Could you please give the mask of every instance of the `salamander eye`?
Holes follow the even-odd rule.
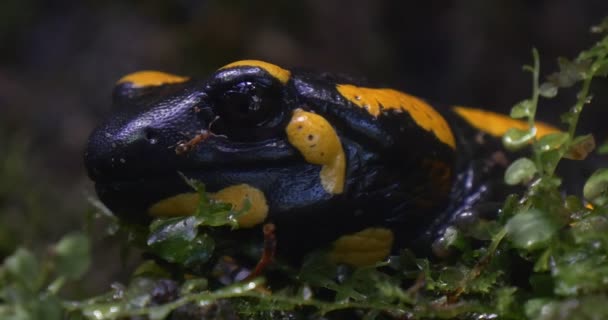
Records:
[[[272,113],[279,107],[280,97],[280,92],[259,84],[255,84],[251,82],[241,82],[220,94],[216,102],[217,112],[226,122],[236,122],[241,125],[258,126],[263,126],[267,121],[272,120]]]
[[[217,94],[214,102],[215,106],[215,112],[219,117],[217,122],[212,129],[219,134],[224,134],[231,138],[242,141],[249,141],[267,137],[271,135],[271,131],[281,122],[283,112],[281,104],[282,98],[282,94],[280,87],[270,86],[265,84],[248,81],[243,81],[223,90]]]

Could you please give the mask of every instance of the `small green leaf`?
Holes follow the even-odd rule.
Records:
[[[199,234],[198,229],[200,221],[197,217],[191,216],[191,217],[156,220],[150,225],[151,232],[148,238],[147,244],[155,254],[170,262],[184,264],[187,266],[194,264],[201,264],[208,261],[212,254],[215,247],[215,243],[213,239],[204,234]]]
[[[544,82],[546,83],[541,84],[539,88],[539,92],[540,96],[547,98],[552,98],[556,96],[558,92],[558,87],[553,84],[554,83],[548,82]]]
[[[557,133],[551,133],[544,136],[539,139],[535,146],[536,150],[543,152],[556,149],[560,147],[568,141],[569,135],[566,133],[559,132]]]
[[[544,308],[553,301],[547,298],[534,298],[536,299],[531,299],[526,301],[524,307],[525,313],[527,317],[527,319],[533,319],[537,320],[540,319],[542,313]]]
[[[133,271],[132,277],[138,277],[159,278],[170,278],[170,273],[166,270],[160,266],[153,260],[146,260],[138,266],[134,272]]]
[[[41,295],[39,300],[27,306],[35,310],[35,314],[36,316],[31,319],[59,320],[64,319],[63,312],[60,299],[56,296],[52,295]]]
[[[90,246],[90,242],[88,237],[81,233],[75,233],[63,237],[55,246],[56,260],[56,268],[58,274],[69,279],[78,279],[87,271],[91,263]]]
[[[496,310],[499,315],[507,316],[512,314],[516,309],[521,308],[517,301],[516,297],[517,287],[504,287],[496,290],[495,294],[496,296]]]
[[[605,205],[608,201],[608,168],[602,168],[594,172],[591,176],[586,182],[583,189],[583,194],[586,199],[596,205],[601,206]]]
[[[608,17],[606,18],[604,18],[600,24],[596,25],[591,27],[591,32],[596,33],[604,33],[608,32]]]
[[[528,145],[535,137],[535,130],[523,130],[515,128],[510,128],[505,134],[502,139],[504,147],[511,151],[516,151]]]
[[[241,210],[237,211],[232,210],[232,205],[228,203],[224,203],[210,200],[206,192],[205,185],[201,182],[195,179],[191,179],[180,173],[183,180],[198,193],[200,199],[194,216],[198,218],[198,226],[208,226],[212,227],[229,226],[233,229],[239,228],[237,218],[248,211],[251,206],[247,198]]]
[[[37,320],[41,319],[48,320],[60,320],[64,319],[64,310],[62,309],[61,302],[55,295],[43,295],[27,301],[21,301],[17,304],[8,305],[8,308],[2,308],[6,305],[0,304],[0,319],[5,320]]]
[[[81,308],[81,311],[84,316],[89,319],[117,319],[118,315],[122,312],[124,312],[125,306],[121,304],[117,303],[106,303],[102,304],[97,302],[96,304],[86,305]]]
[[[608,76],[608,60],[604,60],[602,64],[598,66],[597,71],[596,69],[595,74],[599,77],[604,77]]]
[[[543,152],[540,155],[540,157],[541,165],[544,171],[548,173],[553,173],[561,158],[561,154],[559,150],[554,149],[549,151]]]
[[[335,288],[336,294],[335,301],[369,301],[374,293],[376,293],[377,288],[377,284],[382,283],[381,279],[385,278],[374,267],[364,267],[355,269],[348,277],[342,277],[340,284]]]
[[[507,222],[506,229],[509,237],[515,247],[527,250],[533,250],[545,247],[559,228],[559,225],[547,217],[547,215],[541,211],[536,209],[530,209],[527,211],[521,212],[517,214]]]
[[[528,99],[521,101],[512,107],[510,114],[510,117],[518,119],[520,118],[524,118],[529,117],[532,113],[534,106],[533,102],[529,99]]]
[[[4,264],[7,274],[10,278],[15,280],[32,292],[38,291],[41,287],[44,281],[42,269],[38,260],[28,249],[20,248],[5,260]]]
[[[499,270],[488,270],[479,275],[480,276],[475,277],[468,282],[466,286],[466,292],[474,293],[478,293],[489,294],[495,286],[503,273],[503,271]]]
[[[608,154],[608,142],[604,142],[603,144],[598,147],[597,152],[598,154],[602,154],[603,155]]]
[[[447,228],[446,229],[443,236],[445,238],[447,247],[454,247],[463,250],[466,248],[466,242],[461,233],[457,228],[451,226]]]
[[[533,313],[531,308],[527,310],[528,319],[543,320],[555,320],[557,319],[580,320],[608,319],[608,308],[606,308],[606,302],[608,298],[605,294],[598,294],[565,299],[545,300],[535,308]]]
[[[564,206],[567,211],[571,212],[575,212],[583,210],[584,206],[584,204],[582,200],[579,196],[572,195],[568,195],[565,200],[564,202]]]
[[[172,310],[169,306],[158,306],[154,308],[151,308],[149,313],[148,314],[150,320],[159,320],[166,319]]]
[[[327,252],[321,250],[317,250],[307,255],[304,259],[304,261],[298,275],[298,279],[304,282],[312,285],[331,289],[337,287],[334,279],[337,272],[337,266],[329,261],[327,257]]]
[[[212,201],[209,208],[208,212],[201,211],[200,208],[196,215],[201,221],[201,226],[217,227],[224,226],[229,226],[233,229],[238,228],[238,223],[237,218],[249,210],[251,206],[249,200],[245,199],[243,209],[238,211],[233,211],[231,204]]]
[[[437,283],[440,284],[442,290],[454,290],[462,286],[463,281],[467,279],[467,275],[471,272],[470,268],[462,265],[456,265],[454,266],[448,266],[441,269],[438,275]]]
[[[505,172],[505,182],[509,185],[514,185],[523,184],[527,183],[532,180],[537,172],[537,168],[533,161],[527,158],[520,158],[515,161],[509,166]]]
[[[606,255],[593,251],[589,252],[586,248],[580,248],[569,250],[566,254],[557,258],[553,265],[552,272],[555,283],[555,293],[559,295],[570,296],[594,292],[600,292],[605,288],[605,284],[608,280],[608,260]]]
[[[590,215],[586,217],[575,223],[571,224],[572,227],[571,232],[573,238],[576,244],[594,243],[596,241],[604,241],[608,240],[608,216],[604,215]]]
[[[192,266],[196,264],[202,264],[206,262],[211,258],[215,245],[213,239],[208,237],[205,233],[190,241],[186,241],[182,238],[171,238],[166,240],[166,241],[149,244],[153,252],[162,258],[170,262],[182,264],[186,266]]]
[[[561,57],[558,60],[560,71],[549,76],[548,77],[549,82],[550,82],[557,87],[561,88],[565,88],[573,86],[574,84],[583,79],[583,71],[588,67],[588,63],[580,62],[575,62],[565,58]]]
[[[537,259],[534,265],[534,271],[537,272],[545,272],[549,270],[550,263],[552,251],[550,248],[544,251]]]
[[[200,234],[195,240],[187,244],[186,248],[187,254],[187,258],[183,260],[183,264],[187,267],[203,264],[210,260],[212,256],[215,249],[215,243],[214,239],[207,234]]]
[[[146,244],[151,245],[176,238],[180,238],[189,241],[194,239],[198,233],[198,225],[199,221],[193,215],[188,217],[180,217],[165,219],[158,219],[152,222],[150,226],[150,234]]]

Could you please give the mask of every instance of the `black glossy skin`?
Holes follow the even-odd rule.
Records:
[[[498,149],[494,141],[484,144],[473,143],[476,132],[447,108],[439,109],[451,126],[457,141],[456,151],[441,142],[434,135],[418,126],[407,113],[384,112],[377,119],[340,95],[335,87],[337,83],[349,83],[349,79],[339,79],[330,75],[292,71],[290,80],[284,85],[260,67],[242,67],[220,70],[208,78],[155,87],[135,88],[129,83],[119,84],[113,93],[116,112],[91,134],[85,156],[85,163],[100,198],[115,213],[128,220],[147,221],[146,209],[158,200],[177,194],[191,191],[177,173],[201,180],[211,192],[239,183],[246,183],[261,189],[267,197],[270,212],[268,220],[276,223],[279,248],[298,251],[311,249],[349,232],[355,232],[370,226],[385,226],[395,230],[397,246],[410,245],[414,239],[424,239],[423,246],[429,247],[428,239],[438,234],[445,224],[458,215],[468,215],[480,199],[487,199],[492,180],[501,175],[485,160]],[[312,111],[326,118],[338,133],[346,155],[346,185],[342,194],[334,195],[327,193],[319,183],[320,166],[307,163],[297,150],[287,142],[285,128],[295,108]],[[213,134],[187,152],[178,155],[174,149],[180,143],[191,139],[203,130]],[[448,167],[448,179],[433,179],[428,164],[430,160]],[[253,95],[262,100],[257,111],[245,108]]]

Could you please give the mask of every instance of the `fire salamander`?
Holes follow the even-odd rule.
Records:
[[[248,198],[251,209],[238,220],[241,229],[253,228],[267,222],[275,223],[278,252],[300,255],[326,245],[334,262],[365,266],[383,259],[396,247],[431,247],[431,240],[441,236],[446,225],[458,225],[480,212],[479,207],[503,196],[498,191],[504,169],[509,160],[501,150],[499,137],[510,127],[527,128],[527,124],[496,113],[459,106],[435,106],[420,98],[392,89],[373,87],[342,76],[287,69],[263,61],[245,60],[225,65],[207,79],[190,78],[152,71],[129,74],[118,81],[112,98],[118,111],[91,134],[85,154],[86,167],[101,201],[122,218],[143,222],[159,216],[190,215],[198,204],[198,196],[183,180],[179,173],[204,182],[212,198],[239,206]],[[537,133],[541,135],[558,131],[549,125],[537,124]]]

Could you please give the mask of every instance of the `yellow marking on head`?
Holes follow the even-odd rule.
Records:
[[[321,183],[323,187],[328,193],[335,194],[339,194],[343,192],[345,180],[345,156],[341,142],[336,132],[329,122],[321,116],[298,108],[293,113],[291,120],[287,126],[286,131],[289,142],[297,149],[298,149],[307,162],[318,165],[322,165],[320,176]]]
[[[528,130],[529,126],[527,121],[517,120],[505,115],[489,111],[478,109],[459,106],[456,106],[452,109],[472,126],[477,129],[496,137],[501,137],[506,133],[509,128],[515,128],[523,130]],[[562,132],[555,127],[541,122],[535,122],[535,125],[538,138],[551,133]]]
[[[448,145],[453,149],[455,148],[455,140],[452,132],[445,119],[431,106],[419,98],[391,89],[357,87],[357,86],[345,84],[340,84],[335,86],[340,94],[354,104],[364,109],[371,114],[376,117],[380,114],[382,110],[394,110],[400,112],[406,111],[410,115],[417,125],[428,131],[430,131],[442,142]]]
[[[116,84],[126,83],[130,83],[134,86],[137,87],[158,86],[166,84],[171,84],[185,82],[190,78],[157,71],[141,71],[132,73],[122,77]]]
[[[363,266],[372,265],[385,259],[390,253],[394,239],[394,235],[391,230],[384,228],[373,227],[362,230],[356,233],[342,236],[333,243],[333,247],[329,255],[330,260],[336,263],[341,263],[356,266]]]
[[[219,201],[231,204],[233,209],[238,211],[242,209],[246,199],[250,202],[250,209],[237,218],[239,227],[244,228],[249,228],[261,223],[265,220],[268,214],[268,207],[265,196],[262,191],[247,184],[240,184],[225,188],[215,193],[209,193],[208,195],[211,200]],[[199,197],[198,193],[193,192],[180,194],[164,199],[152,205],[148,210],[149,214],[156,217],[171,217],[192,215],[197,210],[199,203]]]
[[[269,73],[272,76],[278,80],[283,84],[286,84],[290,78],[291,72],[276,65],[266,62],[258,60],[240,60],[242,61],[237,61],[224,66],[219,70],[235,67],[242,66],[257,67],[262,69]]]

